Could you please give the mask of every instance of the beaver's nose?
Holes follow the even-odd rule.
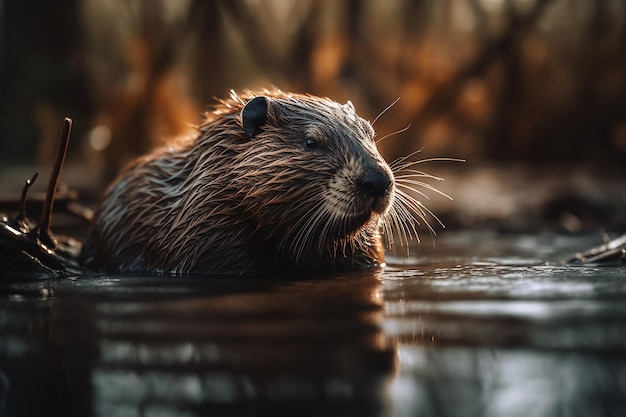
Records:
[[[370,167],[366,169],[366,171],[358,182],[359,189],[367,195],[373,197],[380,197],[384,196],[390,187],[392,182],[391,179],[387,173],[379,168]]]

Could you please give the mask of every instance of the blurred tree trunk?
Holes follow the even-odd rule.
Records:
[[[90,118],[94,108],[93,99],[87,92],[82,52],[83,47],[77,8],[78,0],[61,0],[53,2],[45,0],[33,0],[28,2],[12,1],[2,2],[2,16],[0,42],[0,123],[2,129],[0,136],[0,160],[15,161],[32,161],[35,155],[32,151],[38,144],[37,138],[50,136],[53,141],[49,158],[53,161],[58,129],[64,115],[70,116],[77,120],[74,134],[80,136],[86,129],[84,121]],[[44,118],[37,117],[37,113],[42,111],[53,116]],[[46,124],[46,120],[52,120],[51,125]]]

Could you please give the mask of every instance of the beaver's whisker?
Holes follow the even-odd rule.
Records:
[[[389,214],[388,212],[387,218],[384,219],[382,223],[382,235],[384,235],[386,242],[386,246],[389,248],[393,248],[395,244],[394,238],[394,234],[392,229],[393,227],[391,223],[393,220],[394,214],[392,209]]]
[[[398,182],[396,184],[396,189],[399,190],[402,188],[413,192],[430,201],[430,197],[423,192],[415,188],[412,186],[404,183]]]
[[[327,237],[329,233],[329,229],[335,225],[336,221],[335,217],[331,217],[330,221],[318,221],[322,226],[320,230],[320,236],[317,242],[317,252],[320,253],[324,250],[327,241]]]
[[[312,245],[310,246],[315,248],[317,253],[321,255],[326,248],[327,242],[332,239],[329,238],[330,232],[334,227],[336,220],[333,215],[326,210],[321,211],[316,220],[315,229],[320,231],[320,235],[317,238],[317,243],[316,247]],[[313,243],[313,238],[314,236],[311,232],[311,243]],[[327,221],[330,216],[331,221]]]
[[[343,237],[335,241],[335,245],[336,244],[338,248],[340,248],[342,253],[345,254],[348,245],[349,243],[351,248],[352,246],[353,248],[351,239]],[[348,221],[346,217],[341,217],[337,219],[336,223],[337,229],[334,230],[342,230],[340,231],[346,230]]]
[[[308,243],[307,243],[309,239],[308,235],[312,229],[308,228],[304,230],[295,237],[290,247],[290,251],[294,254],[294,260],[296,264],[299,263],[302,258],[303,254]]]
[[[407,237],[405,241],[405,245],[409,245],[409,240],[415,239],[419,244],[420,240],[419,234],[417,228],[422,222],[427,223],[427,220],[422,216],[418,216],[418,218],[412,215],[409,208],[404,205],[399,213],[400,217],[399,221],[401,226],[405,229],[405,233]]]
[[[461,158],[443,157],[430,157],[432,158],[428,158],[412,161],[416,164],[426,163],[431,162],[459,162],[463,163],[467,161],[466,160]]]
[[[372,126],[374,126],[378,119],[383,115],[391,108],[400,100],[400,97],[398,97],[375,117],[375,118],[371,123]]]
[[[390,166],[393,172],[398,172],[403,171],[416,165],[425,163],[434,162],[465,162],[464,159],[441,157],[429,158],[413,160],[408,160],[411,156],[411,154],[405,157],[401,157],[396,159]],[[421,149],[413,153],[415,154],[423,151]]]
[[[395,244],[394,239],[394,234],[396,234],[399,240],[401,246],[406,246],[409,238],[410,231],[407,227],[405,222],[403,221],[403,217],[398,210],[403,210],[403,207],[393,207],[389,214],[389,219],[386,219],[385,224],[387,230],[388,236],[388,241],[390,248]],[[415,222],[412,216],[408,216],[411,224]],[[387,222],[390,224],[387,227]]]
[[[376,140],[375,143],[378,144],[384,140],[390,137],[395,135],[400,134],[409,130],[411,126],[411,123],[404,128],[391,133],[384,136]]]
[[[397,158],[389,164],[389,165],[393,172],[398,171],[398,166],[405,161],[408,160],[413,157],[417,154],[423,151],[423,147],[418,149],[412,152],[407,155],[400,157]]]
[[[289,229],[277,247],[279,251],[284,251],[289,240],[292,239],[291,241],[290,248],[296,253],[300,253],[303,249],[299,247],[306,244],[307,234],[311,233],[312,227],[311,223],[314,221],[315,217],[314,213],[320,209],[319,205],[312,207],[299,217],[298,221]],[[296,259],[299,259],[298,254]]]
[[[409,224],[414,228],[414,224],[416,221],[414,218],[406,213],[404,207],[400,207],[394,214],[394,232],[398,234],[399,242],[400,247],[408,247],[408,243],[412,236],[412,230],[406,225]],[[415,231],[415,236],[417,236],[417,232]],[[409,223],[405,223],[408,219]]]
[[[397,206],[398,223],[404,231],[404,243],[408,245],[408,240],[414,237],[419,243],[419,235],[416,226],[421,224],[420,220],[427,223],[423,212],[412,209],[407,195],[399,189],[396,196],[399,204]]]
[[[325,238],[326,242],[333,241],[333,250],[336,250],[342,247],[342,251],[345,250],[345,243],[346,245],[345,239],[336,237],[337,231],[342,229],[344,222],[344,217],[337,217],[333,219],[333,223],[329,225],[325,229]]]
[[[399,170],[397,174],[394,174],[395,178],[400,178],[411,177],[418,178],[416,177],[422,178],[426,178],[431,179],[437,181],[444,181],[444,178],[432,175],[423,171],[416,170],[412,169],[402,169],[404,170]]]
[[[412,218],[419,222],[419,220],[427,224],[426,212],[422,208],[423,204],[406,193],[398,190],[397,197],[401,203],[401,210],[408,220]]]
[[[315,238],[314,233],[318,228],[318,224],[323,220],[323,210],[320,209],[315,211],[310,217],[307,222],[303,225],[303,229],[299,232],[297,241],[296,242],[296,258],[299,262],[305,254],[307,248],[314,249],[313,243]]]
[[[411,186],[418,186],[427,189],[436,193],[450,200],[453,200],[452,197],[429,184],[421,181],[413,180],[405,178],[402,178],[401,181],[397,181],[396,185],[403,188],[411,190],[415,192],[429,200],[430,200],[430,197],[421,191]]]
[[[387,236],[387,243],[391,248],[395,243],[395,236],[401,241],[404,239],[401,228],[400,230],[398,223],[397,205],[400,203],[396,200],[391,208],[383,219],[383,231]]]
[[[390,245],[394,244],[394,234],[395,232],[402,243],[406,238],[406,231],[401,225],[399,221],[400,217],[397,211],[396,205],[393,205],[386,218],[384,223],[387,227],[388,237],[388,241]]]
[[[401,195],[405,200],[405,202],[409,208],[410,208],[420,215],[425,224],[434,236],[436,235],[435,231],[427,220],[427,214],[436,220],[441,226],[445,228],[445,226],[438,217],[421,202],[410,195],[401,191]]]
[[[385,222],[384,230],[387,235],[387,247],[392,250],[397,251],[401,248],[405,248],[405,252],[408,256],[408,245],[404,243],[408,241],[408,237],[406,236],[404,228],[399,227],[398,224],[393,224]],[[397,244],[395,239],[396,237],[398,239]],[[391,217],[388,219],[391,220]]]

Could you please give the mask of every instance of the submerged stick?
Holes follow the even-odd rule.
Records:
[[[54,166],[50,176],[49,182],[42,212],[42,216],[39,228],[44,231],[46,235],[49,235],[50,229],[49,231],[50,226],[55,195],[68,147],[72,124],[72,119],[65,117],[63,125],[59,145]]]

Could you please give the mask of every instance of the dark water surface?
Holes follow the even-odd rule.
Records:
[[[624,415],[626,408],[626,269],[615,267],[564,267],[559,262],[573,253],[601,243],[598,236],[519,235],[511,236],[473,232],[442,235],[433,249],[428,242],[407,261],[391,258],[393,265],[382,271],[292,281],[212,277],[176,278],[136,277],[76,277],[60,279],[22,279],[3,277],[0,281],[0,416],[84,415],[113,416],[560,416]]]

